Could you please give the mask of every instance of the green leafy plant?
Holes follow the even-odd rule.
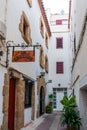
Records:
[[[48,95],[49,99],[53,99],[53,94],[50,94]]]
[[[50,94],[48,95],[49,99],[49,106],[50,104],[53,108],[53,94]]]
[[[63,106],[63,111],[64,111],[61,117],[62,126],[63,125],[67,124],[67,126],[69,129],[70,130],[71,130],[71,127],[75,128],[73,129],[76,130],[80,127],[81,123],[81,119],[79,114],[79,110],[78,112],[76,102],[76,98],[77,97],[73,96],[69,98],[65,96],[64,96],[62,100],[61,99],[61,103]]]
[[[46,107],[46,113],[52,113],[53,110],[51,105],[48,104]]]

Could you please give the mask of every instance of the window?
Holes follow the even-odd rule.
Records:
[[[62,25],[62,20],[56,20],[56,25]]]
[[[27,0],[28,3],[31,8],[32,6],[32,0]]]
[[[47,74],[48,72],[48,58],[46,54],[45,59],[45,70]]]
[[[74,54],[76,54],[76,34],[74,34]]]
[[[32,82],[29,82],[29,80],[25,80],[25,108],[31,107],[32,103]]]
[[[59,74],[63,74],[64,72],[64,63],[62,62],[56,62],[56,73]]]
[[[44,52],[42,47],[40,47],[40,64],[41,68],[43,68],[44,70],[45,64],[45,59]]]
[[[68,23],[68,19],[60,19],[56,20],[56,25],[67,25]]]
[[[56,48],[63,48],[63,38],[56,38]]]
[[[48,47],[48,36],[46,32],[45,37],[45,42],[47,49]]]
[[[41,17],[40,20],[40,32],[43,38],[44,38],[44,27],[43,22]]]
[[[24,10],[23,13],[22,13],[19,25],[19,29],[21,33],[22,37],[25,41],[27,43],[31,45],[32,44],[31,33],[29,22],[27,17],[25,13],[24,14]]]

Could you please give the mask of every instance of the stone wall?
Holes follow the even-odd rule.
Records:
[[[3,90],[3,121],[2,123],[1,130],[8,130],[8,112],[9,96],[9,86],[10,88],[9,83],[11,76],[16,79],[16,85],[15,92],[16,90],[15,101],[15,115],[14,119],[15,121],[14,126],[14,130],[20,130],[20,127],[21,129],[24,125],[24,98],[25,94],[24,96],[25,92],[25,82],[20,78],[22,77],[20,73],[14,70],[9,70],[7,74],[5,74]]]
[[[41,116],[40,115],[40,90],[43,85],[44,89],[44,93],[46,97],[46,83],[44,78],[42,77],[44,76],[40,76],[38,79],[37,84],[37,90],[38,100],[38,104],[37,113],[37,117]],[[45,109],[45,103],[44,105],[44,111]]]

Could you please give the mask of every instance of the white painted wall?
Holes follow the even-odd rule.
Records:
[[[14,44],[10,42],[10,45],[14,45],[14,46],[18,44],[25,43],[25,42],[21,36],[21,34],[19,30],[19,25],[21,16],[23,11],[25,12],[28,18],[30,24],[31,30],[31,36],[33,45],[36,45],[37,42],[41,45],[43,46],[45,56],[47,53],[48,55],[48,51],[45,45],[45,39],[43,38],[42,37],[40,33],[40,20],[41,14],[40,9],[38,3],[38,1],[34,0],[34,1],[32,0],[32,8],[30,8],[27,2],[27,0],[18,0],[20,1],[14,0],[16,1],[8,0],[0,0],[0,22],[4,24],[3,28],[2,27],[0,23],[0,30],[0,32],[2,28],[4,30],[4,32],[6,36],[6,42],[11,41],[15,42],[14,43]],[[22,73],[30,77],[31,78],[36,80],[38,76],[39,76],[41,71],[45,71],[39,66],[39,49],[36,48],[35,51],[35,62],[33,63],[13,63],[11,62],[12,56],[12,48],[9,48],[9,66],[7,67],[12,67],[16,70],[17,70]],[[2,93],[4,82],[4,75],[6,71],[6,68],[0,65],[0,100],[0,127],[1,127],[3,116],[2,110],[3,102],[3,98]],[[31,108],[27,109],[25,109],[24,114],[24,125],[26,125],[31,119]],[[35,81],[35,116],[35,120],[37,117],[37,107],[38,103],[37,88],[37,81]],[[46,81],[48,81],[48,74],[46,74],[45,77]],[[44,33],[47,32],[45,25],[44,23]],[[15,48],[15,50],[21,50],[21,48]],[[25,50],[29,49],[33,49],[31,48],[26,48]],[[6,54],[5,57],[6,59]]]
[[[80,113],[82,120],[82,124],[83,124],[81,128],[81,130],[86,130],[87,128],[86,122],[87,118],[87,110],[86,112],[87,106],[87,102],[86,98],[87,100],[86,94],[87,96],[87,81],[86,83],[87,77],[86,79],[87,73],[87,59],[86,61],[87,53],[87,26],[86,24],[86,29],[85,34],[83,38],[83,41],[77,56],[74,66],[72,73],[72,85],[75,82],[75,84],[73,86],[75,90],[76,100],[77,98],[77,103],[79,107]],[[76,44],[77,46],[79,42],[78,42],[80,38],[80,33],[81,35],[82,28],[84,21],[84,17],[86,13],[87,7],[87,1],[85,0],[79,2],[79,0],[73,1],[72,2],[72,7],[73,5],[72,10],[71,16],[72,20],[71,23],[71,27],[74,27],[71,31],[71,35],[73,35],[74,31],[76,32]],[[75,81],[77,77],[78,75],[79,75],[78,81],[77,79],[76,83]],[[73,47],[73,42],[72,45]],[[75,9],[75,13],[74,11]],[[74,26],[75,23],[75,27]],[[81,91],[80,89],[81,87]]]
[[[51,77],[53,81],[53,85],[54,87],[58,87],[59,82],[60,83],[62,87],[68,87],[70,82],[70,66],[71,68],[70,63],[71,65],[70,60],[70,45],[69,34],[68,32],[64,33],[62,32],[62,28],[60,32],[61,33],[53,33],[52,35],[51,42],[49,46],[49,56],[50,60],[49,58],[50,62],[50,79]],[[64,74],[56,74],[56,62],[58,61],[63,61],[64,63]],[[63,49],[56,49],[56,37],[63,37]],[[66,26],[67,26],[66,24],[64,28],[64,24],[63,26],[63,31],[66,31],[69,29],[66,30]],[[54,31],[53,28],[54,27],[53,25],[51,29]],[[53,20],[52,18],[51,21],[54,20],[55,20],[53,16]],[[58,19],[58,16],[56,16],[56,19]],[[57,26],[59,26],[58,24]],[[60,26],[62,26],[61,24]]]
[[[18,1],[22,3],[20,6],[16,3],[18,2],[17,0],[13,1],[9,0],[8,7],[8,11],[7,16],[8,14],[7,27],[7,41],[10,40],[14,41],[15,44],[19,44],[24,43],[26,42],[22,39],[21,34],[19,30],[19,25],[20,19],[22,12],[22,11],[26,11],[25,12],[29,20],[31,29],[31,36],[33,45],[34,45],[38,42],[40,44],[44,47],[45,50],[46,48],[44,42],[44,40],[41,35],[40,32],[40,20],[39,20],[41,15],[39,7],[37,1],[31,1],[33,2],[32,4],[32,8],[30,8],[27,2],[28,1],[21,0],[23,1]],[[35,79],[36,77],[36,73],[33,72],[35,72],[39,69],[38,71],[40,70],[39,64],[37,67],[36,63],[11,63],[10,61],[10,66],[15,67],[15,68],[29,76],[30,76]],[[39,60],[38,51],[36,48],[35,52],[36,50],[36,62],[40,61]],[[47,49],[45,52],[46,55],[47,51]],[[29,48],[27,49],[31,49],[33,48]],[[15,5],[13,6],[10,5]],[[27,70],[28,68],[28,72]],[[37,72],[38,74],[39,72]]]
[[[34,0],[34,1],[32,0],[32,7],[30,8],[27,2],[27,0],[18,0],[20,1],[15,0],[15,1],[10,0],[8,1],[7,14],[7,34],[6,41],[10,41],[9,40],[13,41],[15,45],[23,43],[25,43],[25,42],[21,36],[21,34],[19,30],[19,25],[21,16],[23,11],[25,12],[28,18],[30,24],[31,30],[32,45],[36,45],[37,41],[40,45],[42,45],[44,50],[45,56],[48,52],[48,51],[45,45],[45,41],[42,37],[40,33],[40,18],[41,14],[40,9],[38,3],[38,1]],[[10,59],[9,63],[9,67],[13,67],[14,68],[20,72],[30,77],[31,78],[36,80],[38,76],[39,76],[41,71],[45,71],[39,66],[39,49],[35,49],[35,62],[31,62],[13,63],[11,62],[12,56],[12,49],[10,49],[9,59]],[[24,113],[25,115],[24,120],[25,118],[25,123],[26,125],[29,121],[31,116],[31,109],[26,109]],[[35,120],[36,118],[37,110],[37,106],[38,102],[36,100],[35,105]],[[37,99],[37,93],[36,89],[37,85],[35,82],[35,99]],[[24,49],[27,50],[27,49],[29,50],[33,48],[31,47]],[[15,50],[21,50],[21,48],[15,48]],[[48,77],[48,74],[46,74],[45,79],[46,77],[46,81]],[[46,28],[44,23],[44,28],[46,33]],[[11,42],[10,44],[12,44]],[[21,4],[18,4],[19,3]]]
[[[52,21],[56,23],[55,21],[59,19],[67,19],[68,17],[68,15],[62,15],[54,14],[54,15],[52,14],[51,16],[50,23],[52,34],[52,35],[49,46],[49,73],[50,71],[49,75],[49,79],[52,79],[52,83],[48,85],[48,94],[51,93],[53,93],[53,88],[59,88],[58,84],[62,84],[60,86],[60,88],[65,88],[63,87],[67,88],[65,87],[69,88],[71,83],[71,50],[70,41],[70,37],[68,29],[68,25],[67,23],[63,25],[56,25],[56,24],[52,26]],[[64,73],[62,74],[56,74],[56,62],[57,62],[60,61],[64,62]],[[63,48],[61,49],[56,49],[56,38],[58,37],[63,37]],[[68,91],[68,95],[69,95],[71,91]],[[61,108],[60,106],[59,108]]]
[[[0,64],[0,125],[1,127],[3,116],[2,110],[3,112],[2,108],[3,109],[2,105],[3,103],[3,96],[2,95],[3,91],[4,79],[4,74],[6,73],[6,69],[2,66]]]
[[[6,0],[0,0],[0,19],[4,24],[6,21]]]

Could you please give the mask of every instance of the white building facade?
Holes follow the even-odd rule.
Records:
[[[78,106],[80,111],[80,115],[82,119],[82,123],[81,130],[86,130],[87,128],[87,63],[86,59],[87,55],[87,36],[86,38],[87,32],[87,2],[86,0],[80,1],[78,0],[74,1],[76,0],[72,1],[71,2],[71,40],[73,56],[72,63],[72,88],[74,89],[74,93],[76,96]]]
[[[1,103],[0,110],[0,129],[3,130],[19,130],[23,128],[25,129],[27,125],[28,125],[34,120],[40,116],[45,113],[46,89],[46,81],[47,83],[49,79],[48,76],[49,72],[48,63],[48,48],[51,34],[49,26],[44,9],[43,4],[41,0],[34,0],[36,1],[28,0],[23,0],[18,2],[17,0],[13,1],[12,0],[6,1],[8,0],[4,1],[1,0],[0,3],[1,8],[0,9],[0,98],[0,105]]]
[[[71,51],[69,35],[68,22],[68,16],[69,18],[68,14],[51,14],[50,19],[50,25],[52,34],[51,41],[49,45],[49,73],[50,71],[49,76],[49,78],[52,79],[52,84],[49,85],[48,89],[48,93],[53,93],[54,97],[53,106],[54,110],[62,110],[62,106],[60,102],[61,99],[62,101],[63,96],[66,95],[68,96],[70,91],[69,86],[70,88],[71,80]]]

